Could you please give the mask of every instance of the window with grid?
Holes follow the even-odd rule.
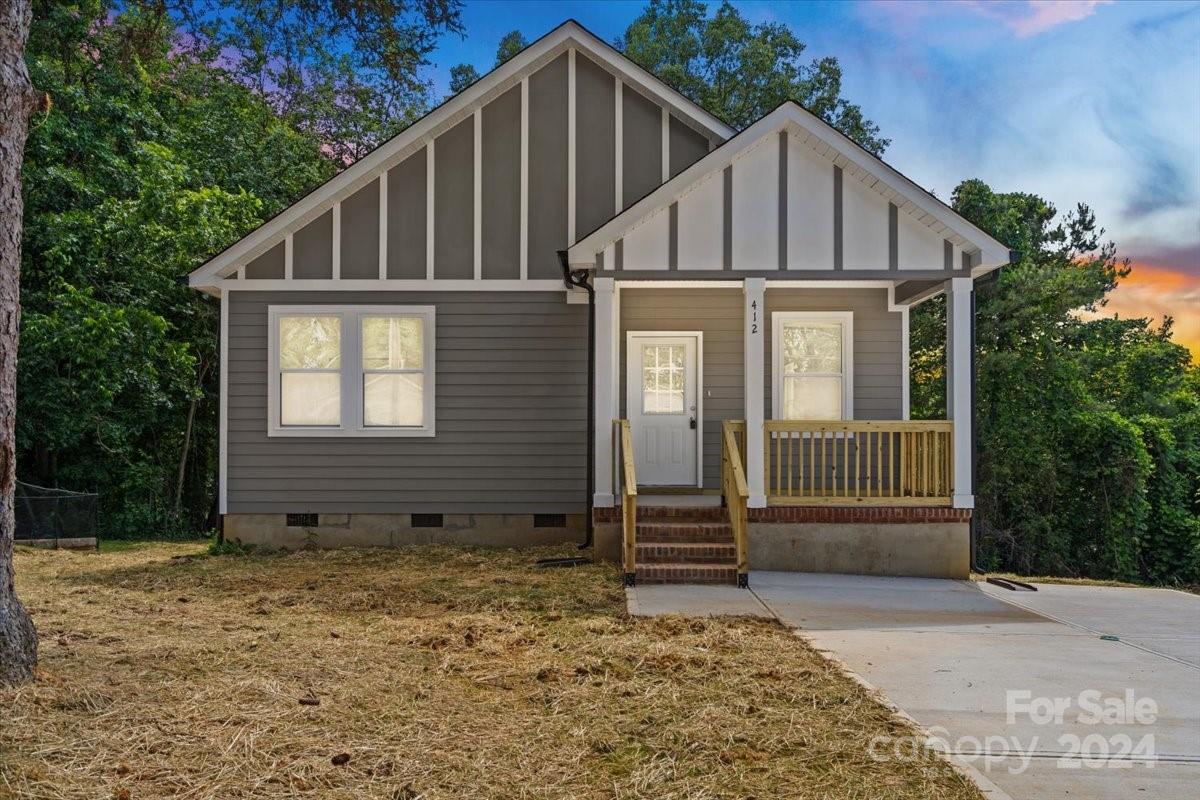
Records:
[[[680,414],[684,413],[685,391],[686,347],[682,344],[647,344],[642,346],[643,414]]]
[[[434,309],[426,306],[355,306],[321,307],[272,306],[268,309],[272,332],[269,341],[271,363],[276,373],[269,389],[269,436],[432,436],[434,416],[433,343]]]
[[[341,422],[341,319],[337,316],[315,315],[282,316],[278,322],[278,360],[280,395],[280,425],[285,426],[338,426]]]
[[[838,420],[852,418],[851,408],[849,364],[849,337],[850,321],[847,314],[831,314],[814,316],[780,314],[776,325],[774,346],[776,354],[775,416],[780,419],[803,420]]]

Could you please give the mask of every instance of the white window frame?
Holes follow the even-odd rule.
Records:
[[[801,312],[775,311],[772,315],[772,417],[777,420],[782,420],[783,360],[782,333],[785,323],[798,322],[828,323],[832,321],[839,322],[842,327],[842,416],[841,421],[853,420],[854,387],[853,378],[853,354],[854,348],[853,325],[853,311],[805,311]],[[824,375],[832,377],[832,373],[812,373],[816,378]]]
[[[435,306],[393,305],[269,305],[268,310],[268,346],[267,350],[268,414],[267,432],[269,437],[433,437],[435,433],[435,344]],[[424,425],[396,427],[368,426],[364,425],[363,390],[363,370],[361,344],[362,318],[374,316],[394,316],[419,317],[423,319],[423,381]],[[285,316],[338,316],[340,323],[341,424],[337,426],[285,426],[281,424],[281,372],[278,366],[279,320]]]

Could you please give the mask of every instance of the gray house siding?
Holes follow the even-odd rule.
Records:
[[[887,311],[887,290],[882,288],[848,289],[771,288],[768,284],[764,300],[766,311],[764,345],[765,359],[765,419],[772,419],[773,387],[773,314],[778,311],[853,311],[854,365],[854,390],[853,407],[855,419],[865,419],[902,420],[902,314]]]
[[[703,483],[706,488],[720,487],[721,421],[744,418],[744,350],[742,338],[743,296],[740,286],[735,289],[621,289],[620,310],[620,415],[626,418],[626,379],[627,355],[626,334],[630,331],[703,331]]]
[[[576,231],[578,236],[600,226],[614,215],[615,193],[615,84],[612,75],[583,55],[576,58],[576,121],[577,143],[575,156],[577,185],[587,189],[576,194]]]
[[[481,238],[486,245],[482,253],[481,276],[486,279],[518,279],[520,271],[521,89],[518,85],[484,107],[482,113]]]
[[[332,244],[333,240],[332,211],[327,211],[294,234],[293,239],[293,277],[297,279],[332,279]]]
[[[340,276],[347,279],[373,279],[379,277],[379,188],[377,182],[371,182],[341,203]]]
[[[247,264],[245,274],[248,279],[281,279],[285,277],[285,244],[281,242]]]
[[[474,119],[468,118],[438,138],[434,147],[435,277],[439,279],[471,279],[474,274]]]
[[[529,78],[529,185],[528,276],[536,280],[562,276],[556,251],[567,247],[567,174],[568,56],[563,54]]]
[[[388,206],[387,247],[388,279],[418,279],[427,277],[426,239],[427,189],[427,151],[423,148],[387,172]]]
[[[662,184],[662,113],[660,107],[647,98],[631,89],[626,89],[622,94],[623,205],[627,207]],[[647,147],[646,143],[652,143],[654,147]]]
[[[230,292],[228,354],[228,511],[232,513],[577,513],[585,510],[587,306],[565,304],[561,292]],[[268,438],[267,434],[267,306],[271,305],[432,304],[436,307],[436,436],[428,438]]]

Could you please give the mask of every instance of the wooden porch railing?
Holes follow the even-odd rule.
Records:
[[[625,585],[633,586],[636,579],[636,555],[637,487],[634,455],[630,423],[625,419],[614,420],[614,445],[616,480],[622,511],[622,560]]]
[[[764,422],[765,483],[768,503],[776,505],[950,505],[953,492],[953,448],[951,421],[811,421],[771,420]]]
[[[739,587],[748,588],[748,522],[747,501],[749,493],[743,465],[746,427],[745,422],[727,420],[722,423],[722,490],[728,510],[734,537],[737,565],[737,581]]]

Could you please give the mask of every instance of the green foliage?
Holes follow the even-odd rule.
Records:
[[[997,280],[976,284],[978,465],[976,505],[982,567],[1023,573],[1172,583],[1200,581],[1200,517],[1196,497],[1200,489],[1199,372],[1192,364],[1187,349],[1171,341],[1171,319],[1155,329],[1148,320],[1086,319],[1079,310],[1099,310],[1106,295],[1129,271],[1084,204],[1063,218],[1040,197],[1022,193],[998,194],[976,179],[957,186],[952,200],[957,211],[1022,254],[1020,262],[1004,269]],[[912,415],[936,419],[944,414],[945,303],[937,298],[917,307],[911,318]]]
[[[707,6],[698,0],[651,0],[640,16],[631,23],[616,46],[635,61],[731,126],[742,130],[785,101],[793,99],[874,154],[881,155],[890,141],[879,136],[879,127],[864,117],[861,108],[841,97],[842,70],[836,58],[827,57],[804,63],[805,45],[787,25],[776,23],[752,24],[726,1],[709,18]]]
[[[211,556],[227,555],[232,556],[244,556],[265,552],[261,549],[257,548],[255,544],[243,544],[240,539],[231,540],[227,539],[220,540],[214,535],[209,543],[207,554]]]
[[[451,95],[457,94],[478,80],[480,76],[478,72],[473,66],[464,63],[452,67],[450,71],[450,84],[449,86]]]
[[[18,374],[18,460],[21,477],[34,483],[100,492],[102,536],[183,534],[206,527],[211,507],[217,452],[217,305],[179,282],[179,278],[335,171],[317,139],[286,124],[264,99],[180,42],[166,22],[135,4],[120,15],[105,1],[67,5],[38,3],[26,57],[35,84],[54,98],[52,110],[32,123],[24,167],[25,215],[22,274],[22,335]],[[185,440],[184,479],[178,504],[174,497]],[[192,404],[196,409],[190,435],[185,426]]]
[[[171,0],[166,5],[193,36],[200,36],[211,49],[208,60],[223,59],[239,83],[251,88],[294,126],[321,139],[338,163],[349,164],[426,113],[431,101],[431,86],[420,71],[444,34],[461,32],[461,0],[372,0],[368,3],[321,0],[240,0]],[[162,8],[162,0],[137,0],[135,7]]]
[[[513,30],[504,35],[499,42],[494,66],[498,67],[516,55],[529,44],[523,35],[519,30]]]

